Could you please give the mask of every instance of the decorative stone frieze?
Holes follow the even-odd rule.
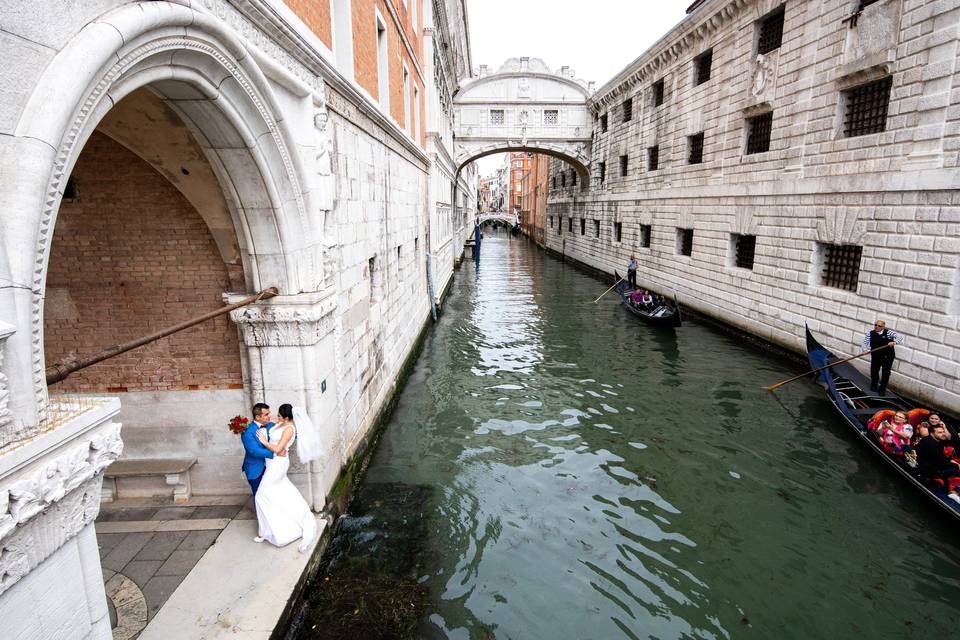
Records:
[[[308,346],[316,344],[333,330],[333,312],[335,308],[335,300],[333,296],[304,294],[299,296],[283,296],[275,298],[268,302],[251,305],[230,312],[231,318],[238,326],[245,345],[253,347],[280,346]],[[229,294],[228,300],[241,298],[240,294]]]
[[[109,414],[106,422],[96,425],[74,440],[19,469],[15,469],[0,478],[0,595],[94,520],[99,510],[101,481],[104,469],[117,459],[122,451],[119,423],[109,421]],[[78,416],[77,421],[89,420],[84,416]],[[71,429],[70,424],[60,429]]]
[[[0,322],[0,447],[5,446],[13,436],[14,420],[9,408],[9,392],[7,379],[3,372],[3,367],[5,343],[7,339],[15,332],[15,327],[6,323]]]

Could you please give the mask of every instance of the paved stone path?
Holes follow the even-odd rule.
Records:
[[[233,520],[256,520],[249,496],[231,497],[196,497],[186,506],[174,506],[169,500],[127,499],[103,504],[96,524],[97,536],[106,590],[117,612],[118,623],[114,630],[114,640],[129,640],[137,637],[221,534],[222,530]]]

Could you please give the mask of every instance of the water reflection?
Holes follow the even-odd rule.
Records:
[[[677,331],[654,331],[624,312],[612,295],[593,305],[602,284],[514,240],[487,235],[480,267],[466,263],[377,451],[349,517],[343,520],[323,571],[331,582],[384,584],[392,578],[399,589],[384,596],[391,602],[409,600],[408,619],[364,625],[361,612],[334,625],[330,614],[345,611],[320,584],[291,630],[305,639],[311,625],[358,637],[493,638],[800,638],[950,636],[957,627],[960,581],[955,534],[907,489],[895,482],[843,429],[817,387],[800,382],[771,397],[762,386],[795,373],[796,366],[691,321]]]

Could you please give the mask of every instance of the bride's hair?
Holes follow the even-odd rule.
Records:
[[[279,406],[278,412],[280,416],[286,419],[291,420],[293,419],[292,406],[291,404],[286,403]]]

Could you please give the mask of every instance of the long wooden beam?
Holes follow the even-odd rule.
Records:
[[[238,302],[207,313],[197,317],[169,327],[157,332],[126,343],[111,346],[89,357],[54,364],[46,368],[46,383],[50,385],[60,382],[75,372],[95,364],[165,337],[252,303],[277,296],[279,292],[276,287],[271,287]]]

